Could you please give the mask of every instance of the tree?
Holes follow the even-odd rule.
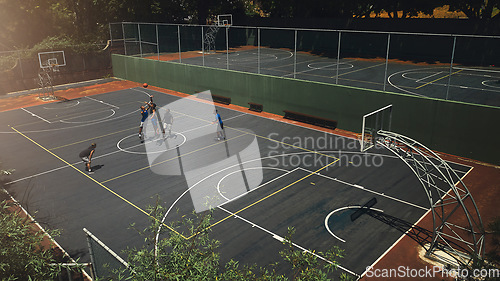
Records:
[[[446,2],[450,7],[450,11],[461,11],[466,14],[469,19],[483,19],[500,18],[500,13],[497,11],[500,10],[500,0],[451,0]]]
[[[47,234],[40,230],[35,230],[32,221],[18,213],[11,210],[15,206],[12,202],[2,201],[0,204],[0,270],[0,280],[53,280],[58,275],[61,270],[62,266],[54,265],[56,261],[55,255],[52,249],[46,249],[42,243]],[[49,235],[56,235],[58,231],[51,231]]]
[[[294,229],[290,228],[289,234],[284,241],[285,249],[280,253],[284,260],[295,270],[290,278],[276,273],[277,263],[263,267],[252,265],[242,265],[237,261],[232,260],[223,266],[220,265],[220,256],[217,250],[220,244],[219,242],[210,238],[212,215],[210,211],[200,214],[194,214],[181,222],[176,223],[169,226],[170,230],[161,227],[159,218],[163,218],[164,210],[158,203],[155,207],[149,207],[148,211],[151,216],[151,225],[143,230],[137,230],[144,238],[146,243],[140,248],[131,249],[127,250],[129,270],[132,280],[229,280],[233,281],[256,280],[275,280],[279,281],[292,280],[332,280],[327,276],[338,267],[338,259],[342,258],[342,251],[336,247],[322,255],[333,262],[326,264],[310,252],[305,252],[295,249],[292,240]],[[341,276],[341,280],[352,280],[345,274]],[[183,237],[180,232],[186,232]],[[118,272],[119,276],[125,272]],[[156,239],[160,236],[165,238]]]

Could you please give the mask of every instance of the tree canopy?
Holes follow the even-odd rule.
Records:
[[[500,0],[440,0],[436,1],[428,0],[415,1],[409,0],[382,0],[378,1],[366,0],[353,1],[347,0],[192,0],[18,0],[0,0],[0,21],[3,27],[0,33],[0,51],[31,46],[49,36],[68,35],[87,42],[91,39],[102,41],[107,38],[109,23],[125,21],[171,23],[181,23],[204,24],[216,15],[230,13],[236,18],[242,18],[252,16],[263,16],[275,18],[357,18],[378,15],[383,12],[391,18],[408,18],[423,14],[432,15],[434,9],[448,4],[451,11],[461,11],[471,19],[483,19],[500,18]]]

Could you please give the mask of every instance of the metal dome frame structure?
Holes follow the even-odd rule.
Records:
[[[426,256],[435,259],[452,266],[464,266],[470,269],[478,259],[483,259],[485,234],[483,223],[476,204],[471,194],[462,180],[447,162],[442,159],[434,152],[420,143],[406,136],[389,131],[379,130],[377,134],[376,144],[383,146],[393,153],[407,165],[417,177],[424,189],[430,204],[433,222],[432,238],[431,243],[423,246],[426,251]]]

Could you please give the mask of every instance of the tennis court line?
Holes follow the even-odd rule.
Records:
[[[252,227],[256,227],[264,232],[265,232],[270,235],[275,239],[282,243],[286,240],[285,239],[265,228],[246,219],[223,208],[219,206],[217,208],[251,225]],[[291,241],[290,241],[293,246],[299,249],[303,252],[306,252],[328,263],[333,264],[335,264],[333,262],[321,256],[316,253],[309,250]],[[348,269],[338,264],[336,264],[337,267],[355,276],[359,277],[361,275],[359,275]]]
[[[102,183],[93,178],[65,160],[60,157],[46,148],[27,136],[13,127],[10,128],[34,144],[50,154],[67,165],[97,184],[109,192],[117,197],[144,214],[149,217],[152,218],[161,223],[158,219],[152,216],[147,212],[117,193],[111,189],[107,187]],[[170,230],[174,232],[185,239],[188,239],[171,227],[165,224],[162,224]]]
[[[261,202],[279,193],[284,190],[288,189],[289,187],[294,185],[310,177],[311,176],[316,174],[332,165],[340,160],[341,159],[337,159],[337,160],[332,162],[329,164],[324,166],[313,172],[311,172],[307,175],[295,181],[276,191],[262,198],[251,204],[250,204],[243,208],[210,225],[208,228],[211,228],[224,221],[251,207],[256,205]],[[189,239],[193,237],[198,234],[194,234],[191,236],[187,238]]]
[[[447,77],[451,77],[451,76],[460,72],[464,70],[463,69],[458,71],[457,71],[453,73],[445,75],[446,76],[441,77],[429,82],[415,88],[416,90],[428,85],[445,78]]]

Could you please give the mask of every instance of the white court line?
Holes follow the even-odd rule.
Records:
[[[431,75],[424,77],[415,81],[416,82],[421,82],[419,81],[425,80],[429,78],[443,73],[443,71],[442,71],[435,73]]]
[[[67,165],[65,166],[63,166],[49,170],[39,173],[29,176],[15,180],[5,183],[5,185],[9,185],[15,183],[25,180],[35,177],[53,172],[66,168],[71,167]],[[95,159],[97,159],[111,155],[122,151],[117,150],[119,151],[114,151],[109,153],[97,156],[92,158],[92,162]],[[83,161],[77,161],[79,162],[72,163],[70,164],[74,166],[80,164],[78,163],[82,163],[83,165]],[[126,149],[129,149],[138,146],[136,145],[136,146],[129,147]],[[142,144],[141,144],[139,145],[144,145]]]
[[[349,206],[345,207],[339,208],[329,213],[325,219],[324,223],[325,227],[327,230],[332,236],[340,241],[345,243],[346,241],[343,239],[334,234],[331,230],[328,224],[328,222],[331,216],[335,213],[343,210],[350,209],[362,209],[362,206]],[[383,210],[372,208],[368,208],[379,212],[383,212]]]
[[[354,137],[345,136],[339,135],[329,132],[313,128],[306,127],[299,124],[294,124],[279,120],[273,119],[268,118],[260,115],[247,113],[243,113],[244,115],[258,117],[262,119],[274,121],[280,123],[298,127],[301,128],[307,129],[319,132],[333,136],[341,138],[344,138],[348,139],[358,141],[358,139]],[[173,97],[180,98],[171,94],[165,93],[159,91],[153,90],[149,90],[152,91]],[[241,111],[225,107],[222,107],[225,109],[236,112],[241,113]],[[196,102],[203,103],[202,101],[193,99],[189,99]],[[136,90],[134,89],[132,88],[132,90]]]
[[[116,108],[117,109],[121,109],[117,106],[113,105],[109,103],[104,102],[100,100],[95,99],[88,96],[84,97],[86,98],[100,103]]]
[[[112,117],[116,114],[116,111],[112,109],[107,109],[110,110],[112,113],[108,116],[104,117],[97,119],[96,119],[89,121],[67,121],[65,120],[70,120],[87,116],[95,115],[104,112],[104,111],[97,112],[89,114],[78,116],[73,117],[66,119],[61,119],[58,121],[62,123],[73,124],[77,124],[98,122],[98,121],[105,120]]]
[[[24,111],[30,114],[31,116],[36,117],[46,122],[47,123],[52,124],[53,122],[47,120],[29,111],[24,108],[20,108]]]
[[[298,169],[295,169],[290,171],[283,169],[272,167],[258,167],[256,168],[244,168],[241,170],[245,171],[252,169],[252,170],[259,169],[272,169],[281,171],[285,173],[273,179],[262,184],[251,190],[241,194],[235,197],[230,199],[224,196],[220,190],[220,185],[223,180],[229,176],[236,173],[240,173],[243,171],[239,170],[237,170],[225,175],[225,176],[221,178],[217,184],[217,190],[219,194],[222,198],[226,200],[226,202],[218,206],[220,206],[224,205],[228,203],[236,200],[246,195],[255,190],[260,189],[260,188],[281,178],[292,173]]]
[[[383,193],[378,192],[371,190],[359,185],[346,182],[341,180],[317,173],[314,172],[300,167],[297,168],[305,171],[337,182],[354,187],[361,190],[378,195],[382,197],[402,203],[417,208],[421,209],[425,211],[429,210],[429,208],[427,208],[399,199],[395,197],[390,196]]]
[[[376,263],[377,263],[391,251],[406,235],[409,231],[413,229],[425,216],[427,216],[431,209],[428,210],[428,211],[423,214],[419,220],[415,223],[404,233],[400,236],[398,240],[397,240],[375,261],[368,267],[366,269],[361,275],[360,278],[361,278],[370,270],[374,267]]]
[[[432,208],[429,208],[429,210],[423,214],[419,220],[412,225],[406,232],[401,235],[399,239],[394,242],[393,245],[386,250],[371,266],[367,267],[360,277],[361,278],[371,269],[384,257],[405,237],[407,233],[411,230],[425,217],[431,212]],[[474,167],[470,167],[472,168],[459,180],[463,182],[463,179],[472,171]],[[441,200],[452,190],[450,187],[450,189],[441,199]],[[456,186],[460,182],[458,182],[454,185]]]
[[[15,183],[35,177],[53,172],[66,168],[70,167],[68,166],[62,166],[57,168],[56,168],[39,173],[29,176],[12,181],[5,183],[7,185]],[[94,159],[98,159],[104,157],[121,152],[123,152],[121,150],[117,150],[112,152],[94,157],[92,158]],[[212,125],[210,124],[206,125],[204,125],[199,127],[180,132],[180,133],[184,133],[199,129],[208,126]],[[142,143],[129,147],[125,148],[127,149],[131,149],[140,146],[144,145],[144,143]],[[230,117],[232,118],[225,119],[227,120],[236,118],[244,115],[246,114],[241,114],[241,115]],[[72,165],[76,165],[83,162],[79,161],[77,162],[70,164]]]
[[[223,208],[219,206],[218,208],[223,211],[229,214],[235,218],[237,218],[251,225],[252,227],[256,227],[261,230],[269,234],[273,238],[283,243],[285,239],[267,229],[248,220]],[[306,252],[328,263],[333,264],[335,264],[334,263],[327,259],[319,255],[314,252],[309,251],[309,250],[297,244],[292,242],[291,244],[295,247],[299,249],[304,252]],[[336,266],[344,271],[357,277],[359,277],[359,275],[348,269],[337,264]]]
[[[10,199],[10,200],[14,202],[16,207],[22,210],[23,214],[41,230],[51,242],[53,244],[62,252],[65,257],[69,258],[69,260],[73,263],[78,262],[74,260],[58,242],[40,225],[38,221],[34,220],[36,219],[30,215],[26,209],[22,206],[20,202],[15,199],[6,189],[2,188],[1,187],[0,191],[4,192]],[[88,280],[92,280],[92,279],[85,270],[82,270],[82,273],[86,276]]]
[[[334,64],[325,65],[327,66],[313,68],[311,67],[308,69],[301,71],[296,71],[295,74],[299,74],[308,72],[316,70],[321,70],[332,66],[336,66],[337,62],[336,61],[332,63]],[[330,62],[318,60],[310,60],[308,61],[300,62],[297,64],[309,63],[308,68],[311,63],[330,63]],[[339,62],[339,65],[344,64],[346,64],[357,61],[355,60],[351,60],[349,61]],[[282,76],[282,77],[291,76],[295,75],[293,74],[295,73],[291,73],[287,74]],[[352,67],[340,69],[339,70],[351,69],[355,66],[351,64]],[[328,70],[335,71],[336,73],[336,69],[330,69]],[[328,78],[333,78],[328,76],[323,76],[323,77]]]

